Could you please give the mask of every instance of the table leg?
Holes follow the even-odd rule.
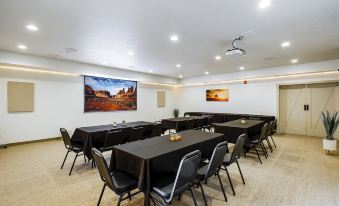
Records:
[[[146,163],[146,189],[144,195],[145,195],[144,206],[150,206],[150,197],[151,199],[150,194],[150,167],[149,160],[147,160]]]

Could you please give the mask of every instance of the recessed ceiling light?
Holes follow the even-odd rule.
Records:
[[[17,46],[19,49],[25,50],[28,48],[24,45],[20,44]]]
[[[262,9],[269,7],[271,5],[271,1],[269,0],[262,0],[263,1],[260,1],[258,6],[261,10]]]
[[[130,52],[129,50],[128,55],[133,56],[134,54],[131,50]]]
[[[246,68],[243,66],[242,66],[238,69],[243,70]]]
[[[183,78],[183,75],[179,75],[179,78]]]
[[[149,73],[153,73],[153,71],[151,70],[149,70]]]
[[[290,46],[290,42],[286,41],[280,44],[282,45],[280,46],[285,47],[289,47]]]
[[[177,69],[178,68],[181,68],[183,66],[180,64],[176,64]]]
[[[30,24],[26,26],[27,29],[31,31],[38,31],[39,29],[36,25]]]
[[[209,75],[209,72],[207,71],[204,72],[205,75]]]
[[[172,42],[177,42],[179,39],[180,38],[176,35],[172,35],[171,34],[170,39]]]
[[[107,65],[107,61],[102,61],[103,66],[104,65]]]
[[[221,58],[221,56],[217,55],[219,56],[215,56],[215,60],[220,60]]]
[[[291,63],[298,63],[298,59],[293,59],[292,58]]]

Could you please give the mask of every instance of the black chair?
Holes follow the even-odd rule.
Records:
[[[267,143],[272,154],[273,150],[273,146],[272,148],[271,144],[269,140],[269,138],[271,131],[272,127],[273,129],[273,124],[274,124],[272,120],[270,123],[268,123],[265,135],[264,140],[266,140]]]
[[[197,119],[196,120],[196,124],[194,128],[194,129],[198,130],[202,130],[203,127],[205,122],[206,118],[202,117]]]
[[[257,149],[257,146],[261,146],[260,147],[263,151],[266,159],[267,157],[267,152],[264,145],[263,144],[263,140],[265,137],[268,125],[266,122],[265,124],[262,128],[260,133],[259,136],[257,136],[250,140],[250,147],[251,149],[255,149],[256,153],[260,163],[262,164],[262,162],[259,153]]]
[[[181,161],[175,178],[171,176],[165,176],[161,177],[159,181],[152,183],[153,187],[152,188],[152,194],[151,196],[152,200],[164,206],[170,204],[173,198],[180,195],[187,190],[191,191],[190,192],[195,206],[198,206],[192,188],[193,184],[194,186],[194,181],[196,177],[196,173],[199,166],[201,156],[201,152],[197,150],[184,156]],[[160,197],[158,198],[155,197]]]
[[[119,196],[118,203],[117,205],[119,206],[121,202],[127,199],[131,199],[131,197],[141,192],[139,191],[132,194],[131,195],[131,191],[137,188],[138,184],[138,181],[130,176],[119,171],[116,171],[110,172],[107,165],[106,161],[99,150],[92,148],[92,152],[94,160],[96,164],[101,178],[104,183],[99,199],[97,203],[97,206],[99,206],[106,186],[108,187]],[[127,194],[126,198],[124,196]]]
[[[243,147],[245,142],[246,136],[247,135],[243,134],[239,136],[237,140],[232,153],[227,153],[224,158],[223,162],[223,166],[222,169],[226,171],[231,187],[234,195],[235,195],[235,191],[227,168],[229,166],[235,162],[237,163],[238,169],[240,173],[243,183],[244,185],[245,183],[245,181],[239,164],[238,160],[240,157],[242,150],[243,152]]]
[[[227,151],[227,142],[220,142],[215,148],[208,164],[205,165],[198,169],[197,174],[197,183],[201,190],[205,206],[207,206],[207,202],[202,184],[207,184],[207,180],[211,177],[213,176],[217,176],[224,196],[226,203],[227,199],[226,195],[219,173],[221,167],[223,163],[223,161]]]
[[[71,175],[75,162],[78,156],[84,155],[82,154],[84,153],[80,153],[83,151],[84,145],[81,143],[76,142],[72,141],[67,130],[63,128],[60,128],[60,132],[62,136],[63,141],[66,149],[67,149],[67,152],[62,164],[61,169],[63,169],[63,167],[69,153],[69,152],[73,152],[76,154],[70,171],[69,174],[70,175]],[[86,163],[86,157],[84,157],[85,161]]]
[[[123,144],[124,138],[122,135],[122,130],[116,130],[112,129],[108,131],[106,135],[105,141],[103,146],[99,148],[100,153],[101,152],[112,151],[114,146],[121,144]]]
[[[135,127],[131,129],[129,134],[128,141],[129,142],[137,141],[143,139],[143,131],[144,131],[143,127]]]
[[[152,137],[161,136],[162,134],[162,130],[161,123],[154,123],[152,129],[152,131],[150,137]]]
[[[276,145],[275,142],[273,138],[273,136],[276,132],[277,124],[277,119],[275,119],[272,124],[271,129],[270,127],[270,132],[268,136],[271,137],[273,143],[276,149]]]

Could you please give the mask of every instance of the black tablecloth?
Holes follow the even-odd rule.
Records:
[[[149,206],[149,198],[151,186],[151,179],[167,174],[175,174],[182,158],[186,154],[196,150],[200,150],[202,154],[202,158],[208,158],[212,153],[215,146],[224,140],[223,135],[218,133],[211,133],[195,130],[188,130],[178,133],[182,136],[182,140],[173,142],[169,140],[169,135],[152,138],[117,146],[115,146],[112,154],[110,166],[112,170],[118,170],[126,173],[139,180],[139,184],[138,185],[139,189],[145,193],[145,204]]]
[[[120,123],[115,127],[114,128],[112,124],[96,126],[85,127],[77,128],[74,133],[72,137],[72,141],[78,142],[82,142],[84,145],[84,153],[90,160],[92,157],[91,149],[94,147],[97,148],[103,146],[105,139],[107,131],[111,130],[112,129],[118,130],[122,130],[122,134],[125,138],[127,140],[129,133],[130,129],[137,126],[142,126],[151,130],[152,128],[153,123],[151,122],[138,121],[136,122],[131,122],[124,124]],[[144,131],[145,134],[149,132],[150,133],[149,131]]]
[[[214,123],[215,128],[215,132],[224,134],[224,136],[227,142],[232,143],[236,143],[236,142],[238,138],[241,134],[246,134],[246,136],[245,147],[249,148],[249,145],[250,139],[257,135],[261,132],[261,129],[265,122],[260,120],[245,120],[246,122],[245,124],[241,123],[240,119],[236,120],[235,120],[223,123]]]
[[[190,117],[181,117],[175,118],[163,119],[161,122],[162,128],[166,130],[169,129],[174,129],[178,132],[179,131],[185,130],[185,129],[187,126],[189,121],[193,120],[194,122],[194,126],[196,126],[199,119],[206,119],[207,121],[207,117],[203,116],[197,117],[199,116],[194,116]]]

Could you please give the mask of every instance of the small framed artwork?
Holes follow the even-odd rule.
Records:
[[[224,102],[228,102],[229,100],[229,90],[227,89],[214,89],[212,90],[206,90],[206,101],[211,101]]]

